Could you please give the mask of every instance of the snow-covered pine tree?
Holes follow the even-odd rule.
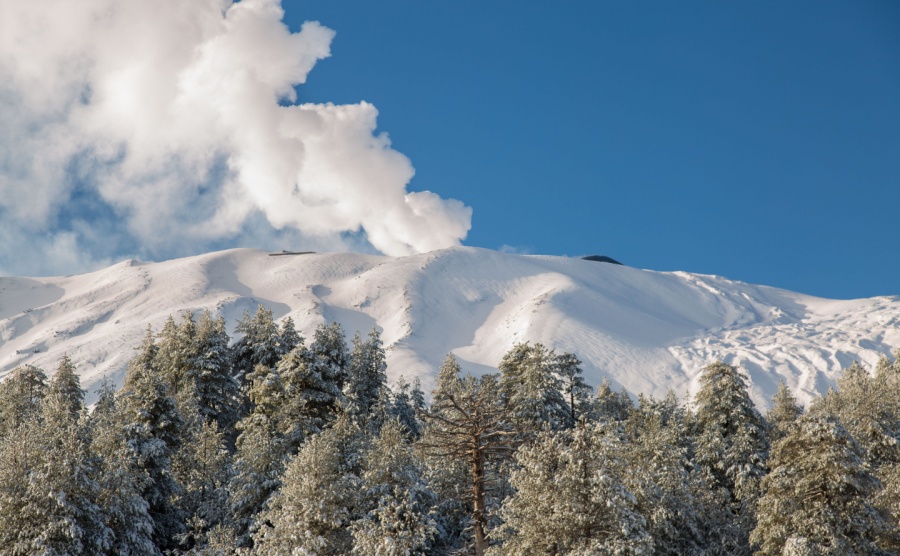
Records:
[[[660,556],[680,556],[699,555],[704,553],[705,540],[702,535],[701,516],[694,493],[701,486],[699,474],[695,472],[689,458],[690,444],[687,438],[687,421],[684,409],[679,406],[673,393],[661,401],[639,395],[639,404],[624,423],[627,442],[623,446],[622,460],[625,466],[623,477],[624,484],[635,496],[637,511],[645,518],[647,530],[653,540],[653,554]]]
[[[177,547],[176,536],[182,532],[182,521],[172,503],[172,499],[180,490],[171,473],[171,457],[180,444],[182,420],[177,410],[175,400],[170,396],[166,385],[154,366],[157,351],[152,330],[148,329],[148,333],[137,355],[129,364],[117,403],[122,422],[125,441],[133,465],[146,475],[140,487],[141,496],[149,503],[149,512],[154,524],[153,540],[162,551]]]
[[[429,409],[423,398],[417,408],[417,414],[422,420],[422,435],[417,452],[422,454],[427,482],[437,497],[435,513],[440,522],[442,534],[438,537],[435,554],[451,554],[459,550],[471,540],[472,489],[469,484],[470,470],[467,458],[446,458],[440,451],[427,447],[429,429],[433,426],[425,414]],[[458,363],[449,353],[438,373],[436,388],[432,392],[433,400],[446,399],[446,394],[458,386],[460,369]]]
[[[539,343],[533,344],[526,343],[515,345],[503,358],[499,366],[501,373],[499,381],[500,393],[515,424],[529,435],[546,427],[556,430],[564,428],[571,423],[571,410],[561,392],[562,388],[560,379],[557,375],[557,355]]]
[[[363,341],[358,334],[354,335],[348,370],[348,378],[345,389],[344,395],[346,402],[346,413],[360,425],[365,424],[370,413],[380,399],[384,397],[387,388],[386,365],[385,354],[379,332],[374,326],[368,336],[367,340]]]
[[[831,391],[811,405],[809,412],[818,415],[831,415],[837,417],[846,429],[863,447],[867,461],[876,470],[885,464],[900,463],[900,403],[897,403],[898,396],[891,387],[888,373],[883,372],[880,382],[857,362],[843,371],[837,382],[837,388]]]
[[[517,492],[504,503],[502,511],[506,524],[502,534],[503,543],[490,549],[489,555],[568,554],[652,554],[652,540],[646,529],[645,521],[635,506],[635,497],[625,486],[623,474],[625,468],[621,456],[623,447],[616,428],[606,423],[580,425],[574,429],[565,431],[544,431],[532,443],[521,446],[516,456],[518,467],[512,472],[511,482]]]
[[[871,503],[871,497],[879,486],[878,481],[866,470],[860,446],[836,419],[830,417],[811,416],[801,418],[793,429],[774,445],[770,463],[772,470],[762,481],[763,494],[759,501],[758,523],[750,539],[760,547],[756,554],[761,556],[840,555],[870,555],[883,554],[875,542],[886,526],[883,518]]]
[[[42,369],[28,364],[14,369],[3,382],[0,382],[0,438],[6,436],[39,413],[41,401],[47,393],[47,377]]]
[[[283,320],[279,330],[280,339],[279,346],[280,357],[282,357],[289,353],[299,345],[303,343],[303,339],[297,330],[293,320],[289,315]]]
[[[228,486],[229,501],[228,505],[238,546],[247,547],[252,545],[251,528],[257,514],[265,508],[269,497],[280,487],[284,465],[284,451],[271,420],[266,414],[253,413],[237,424],[240,433],[237,439],[237,447],[233,460],[233,470]]]
[[[25,522],[22,516],[22,509],[26,503],[30,478],[35,466],[40,466],[41,447],[37,437],[40,428],[29,421],[16,423],[14,427],[9,428],[4,436],[0,437],[0,547],[6,547],[7,554],[28,554],[28,532],[34,525]],[[24,543],[18,547],[24,530]]]
[[[882,483],[882,488],[876,496],[875,502],[880,511],[889,517],[888,521],[889,527],[883,536],[880,544],[890,551],[900,554],[900,461],[890,458],[879,466],[874,472],[876,476]],[[888,411],[896,415],[900,414],[900,351],[896,351],[893,359],[885,356],[880,359],[875,368],[875,381],[880,397],[884,399]]]
[[[343,415],[332,427],[309,439],[288,465],[283,476],[283,485],[273,496],[266,509],[257,517],[257,526],[253,536],[255,554],[278,556],[286,554],[323,555],[351,554],[353,541],[350,530],[351,523],[360,517],[362,507],[360,469],[361,438],[359,429]]]
[[[759,491],[759,482],[766,473],[766,463],[769,447],[766,435],[767,425],[749,398],[745,381],[736,367],[719,362],[703,368],[700,378],[701,386],[695,397],[695,460],[703,472],[707,484],[714,489],[723,489],[730,499],[733,513],[738,516],[741,538],[733,549],[735,554],[750,552],[750,546],[746,540],[755,524],[755,506]]]
[[[257,514],[265,508],[267,500],[281,486],[281,475],[284,469],[286,454],[282,437],[278,431],[279,415],[284,404],[284,390],[279,371],[259,364],[249,376],[252,382],[249,394],[254,406],[254,410],[237,424],[238,433],[233,461],[233,471],[228,487],[230,511],[238,546],[247,547],[252,545],[251,528]]]
[[[189,436],[173,458],[173,472],[181,486],[181,491],[175,502],[185,520],[186,533],[181,537],[180,542],[183,548],[196,552],[208,545],[210,531],[220,525],[229,524],[227,487],[230,477],[230,460],[223,432],[219,428],[216,420],[206,420]]]
[[[224,318],[214,318],[209,311],[204,311],[196,325],[196,330],[188,368],[188,378],[192,382],[198,412],[204,421],[215,420],[219,426],[219,430],[230,436],[229,432],[240,418],[240,409],[243,403],[239,382],[232,377],[231,356]]]
[[[900,448],[900,365],[883,357],[876,367],[875,377],[856,362],[843,371],[837,382],[837,387],[812,404],[809,411],[811,415],[837,418],[863,449],[863,457],[867,467],[882,483],[882,488],[876,493],[876,502],[881,511],[892,516],[889,527],[883,531],[883,544],[900,552]]]
[[[76,374],[72,382],[65,376],[51,382],[50,393],[43,399],[41,417],[29,423],[27,433],[38,440],[39,450],[25,482],[26,486],[18,513],[20,526],[15,545],[4,545],[14,553],[29,554],[53,554],[88,555],[101,554],[109,547],[112,535],[107,526],[103,508],[99,505],[100,493],[98,461],[89,454],[87,437],[80,418],[84,406],[73,408],[73,403],[82,392]]]
[[[247,311],[237,324],[235,332],[241,336],[232,347],[233,369],[236,378],[242,383],[246,380],[247,376],[257,365],[262,365],[268,368],[274,368],[284,352],[282,345],[282,337],[274,320],[273,312],[260,304],[252,318]]]
[[[339,323],[333,322],[329,325],[321,325],[317,327],[313,335],[313,341],[309,347],[310,363],[315,371],[321,376],[324,381],[332,384],[341,393],[346,385],[350,356],[347,348],[343,331]]]
[[[98,399],[88,421],[91,440],[90,453],[99,460],[99,503],[104,511],[105,523],[111,534],[107,549],[100,553],[108,556],[127,555],[143,555],[154,556],[162,554],[153,542],[153,520],[149,514],[149,505],[140,493],[146,480],[146,473],[138,467],[126,442],[124,431],[116,405],[115,393],[110,382],[104,381],[99,392]]]
[[[362,482],[368,511],[352,523],[353,553],[360,556],[408,556],[432,554],[436,539],[439,533],[439,525],[433,513],[436,497],[425,482],[422,463],[416,458],[408,441],[406,426],[395,420],[389,420],[382,428],[378,436],[364,455]]]
[[[67,404],[72,417],[77,420],[84,408],[84,399],[85,393],[80,384],[80,380],[75,372],[75,366],[66,353],[60,359],[56,372],[49,382],[47,395],[55,397]]]
[[[417,416],[417,412],[421,412],[424,407],[424,397],[419,389],[418,395],[413,389],[411,392],[411,385],[401,376],[398,380],[392,396],[390,415],[397,419],[406,432],[413,438],[418,438],[421,434],[421,424]]]
[[[293,455],[307,436],[321,432],[335,417],[342,395],[335,382],[322,376],[321,372],[326,367],[313,364],[310,354],[301,340],[290,353],[286,354],[278,364],[277,371],[280,375],[284,391],[284,401],[279,411],[279,431],[284,437],[287,454]]]
[[[592,389],[584,380],[581,362],[574,353],[562,353],[556,357],[555,366],[555,371],[560,381],[561,391],[570,411],[569,426],[573,426],[580,420],[589,416],[591,409],[591,402],[590,397]]]
[[[770,426],[768,434],[771,444],[787,435],[803,412],[803,408],[799,404],[784,381],[780,381],[777,392],[772,399],[772,407],[766,415],[766,420]]]
[[[189,403],[190,389],[189,380],[187,375],[190,361],[194,354],[194,337],[196,328],[191,311],[185,311],[182,316],[182,321],[180,325],[175,322],[174,318],[170,315],[156,339],[156,352],[154,366],[165,382],[169,393],[178,403],[180,410],[184,404]]]
[[[522,431],[510,421],[510,408],[497,395],[499,387],[497,376],[488,374],[478,378],[469,375],[459,378],[459,366],[453,355],[448,355],[438,374],[438,385],[433,392],[432,408],[422,414],[426,424],[425,431],[419,445],[432,459],[443,458],[450,464],[460,462],[468,468],[468,492],[466,497],[470,507],[475,556],[482,556],[488,545],[488,515],[487,500],[496,483],[492,478],[490,471],[498,460],[507,460],[517,445],[516,439],[522,437]]]
[[[589,420],[596,421],[625,421],[634,407],[632,400],[624,388],[618,393],[613,391],[610,382],[605,376],[599,385],[595,396],[590,406],[590,411]]]

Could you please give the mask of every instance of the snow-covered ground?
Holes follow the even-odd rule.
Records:
[[[515,255],[464,247],[399,258],[346,253],[273,256],[259,250],[237,249],[159,263],[126,261],[90,274],[48,278],[0,278],[0,378],[20,364],[33,363],[51,373],[64,352],[77,364],[84,385],[92,394],[104,375],[120,383],[125,366],[150,325],[158,331],[169,314],[210,309],[226,316],[230,333],[241,315],[263,303],[280,319],[290,315],[306,337],[321,323],[338,320],[350,336],[378,327],[388,350],[389,378],[420,376],[427,390],[446,353],[453,352],[466,372],[493,372],[506,351],[516,342],[540,342],[555,350],[574,352],[583,362],[587,380],[595,385],[604,377],[632,392],[663,396],[671,388],[681,396],[695,392],[700,368],[718,359],[743,367],[750,376],[752,399],[765,407],[783,378],[803,402],[831,386],[841,368],[857,360],[872,368],[879,356],[900,347],[900,296],[837,301],[705,275],[653,271],[563,257]]]

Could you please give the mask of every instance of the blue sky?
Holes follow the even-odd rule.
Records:
[[[511,247],[523,252],[562,255],[606,254],[636,267],[702,272],[836,298],[900,294],[900,224],[900,4],[893,2],[472,2],[287,0],[285,21],[295,30],[305,20],[316,20],[336,31],[329,58],[319,62],[299,91],[299,101],[349,103],[367,100],[379,109],[378,129],[388,133],[396,149],[411,158],[417,173],[408,187],[462,200],[473,209],[472,228],[464,244],[494,249]]]
[[[700,272],[836,298],[900,294],[897,215],[900,204],[900,2],[890,1],[697,2],[643,1],[552,2],[395,0],[284,0],[244,0],[222,9],[217,2],[82,0],[47,10],[38,2],[5,3],[0,23],[0,275],[69,274],[99,268],[126,258],[161,260],[232,247],[373,251],[399,256],[459,244],[526,253],[576,256],[602,253],[639,268]]]

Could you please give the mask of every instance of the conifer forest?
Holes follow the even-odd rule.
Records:
[[[873,370],[855,364],[844,370],[835,387],[804,409],[783,383],[764,415],[751,402],[741,369],[713,361],[699,373],[700,388],[693,399],[635,397],[604,382],[594,389],[584,382],[577,354],[556,352],[538,344],[515,344],[490,375],[464,375],[452,355],[448,355],[429,393],[416,381],[388,384],[384,349],[377,330],[348,340],[339,324],[321,325],[310,338],[301,337],[290,318],[276,324],[271,311],[261,306],[254,314],[246,313],[230,336],[223,318],[208,312],[171,317],[160,330],[149,329],[132,358],[119,391],[106,382],[89,410],[74,363],[65,355],[50,373],[32,366],[18,367],[0,385],[0,555],[587,555],[875,555],[900,553],[900,361],[884,357]]]

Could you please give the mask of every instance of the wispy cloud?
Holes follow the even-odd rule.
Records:
[[[296,104],[294,86],[304,83],[316,62],[329,56],[334,31],[310,21],[294,34],[282,22],[283,13],[278,0],[121,1],[107,0],[16,2],[0,1],[0,206],[0,272],[27,274],[80,270],[126,255],[169,257],[252,240],[295,246],[373,248],[395,256],[458,244],[470,228],[471,208],[429,192],[407,192],[414,170],[408,158],[391,148],[387,135],[375,133],[377,110],[371,105]]]

